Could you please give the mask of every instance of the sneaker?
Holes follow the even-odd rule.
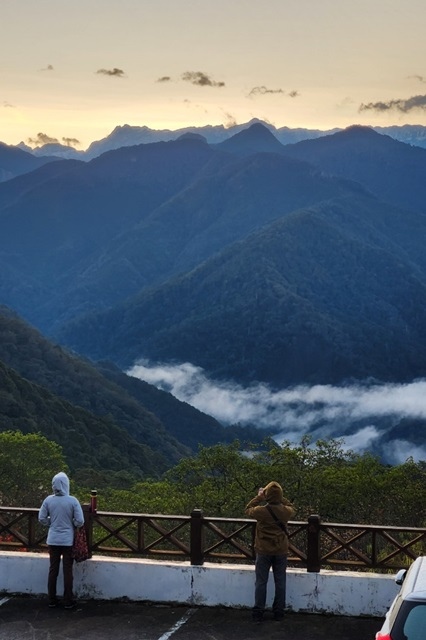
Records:
[[[49,601],[49,605],[48,603],[49,608],[54,608],[58,606],[59,602],[56,598],[55,600],[53,600]]]
[[[76,606],[76,602],[74,601],[69,603],[68,603],[64,605],[64,608],[68,610],[74,609]]]

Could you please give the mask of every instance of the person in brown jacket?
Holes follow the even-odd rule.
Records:
[[[258,495],[249,502],[245,509],[246,515],[256,520],[255,549],[256,553],[255,574],[255,602],[252,611],[253,621],[258,622],[262,621],[265,609],[267,586],[270,568],[272,567],[275,587],[275,594],[272,608],[274,620],[282,620],[284,613],[286,594],[286,573],[289,542],[287,528],[287,523],[295,512],[291,502],[283,497],[283,492],[279,483],[272,481],[264,488],[259,489]]]

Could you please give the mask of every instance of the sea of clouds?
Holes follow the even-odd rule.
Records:
[[[405,384],[360,383],[343,386],[319,385],[309,386],[303,385],[277,390],[271,389],[268,385],[261,383],[245,387],[234,382],[217,381],[210,379],[202,369],[190,363],[174,364],[160,364],[142,360],[133,366],[127,373],[169,392],[179,399],[214,417],[223,424],[255,425],[259,428],[272,428],[280,431],[274,438],[279,442],[284,440],[296,443],[308,432],[315,438],[343,438],[345,448],[360,452],[368,450],[379,451],[390,464],[400,464],[410,456],[417,460],[426,460],[426,444],[419,446],[403,439],[387,441],[386,430],[404,419],[426,419],[426,380],[418,380]]]

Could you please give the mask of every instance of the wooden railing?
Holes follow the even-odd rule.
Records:
[[[188,561],[194,565],[201,565],[205,562],[250,562],[254,560],[254,536],[255,520],[207,517],[199,509],[195,509],[190,516],[177,515],[144,514],[97,511],[96,502],[92,500],[91,505],[83,505],[87,535],[91,553],[118,556],[140,556],[168,560]],[[306,522],[290,521],[289,526],[289,566],[305,568],[310,572],[318,572],[323,568],[337,569],[394,571],[407,566],[417,557],[426,554],[426,529],[337,523],[322,523],[317,515],[311,515]],[[10,507],[0,507],[0,550],[46,551],[46,529],[38,521],[38,509]]]

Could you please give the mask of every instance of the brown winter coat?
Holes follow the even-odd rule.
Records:
[[[283,497],[281,486],[275,482],[271,482],[264,488],[264,496],[257,496],[248,503],[245,509],[246,516],[257,520],[255,542],[255,551],[262,554],[287,555],[289,546],[288,537],[275,520],[269,511],[265,504],[269,504],[277,517],[285,525],[293,515],[295,511],[291,503]]]

